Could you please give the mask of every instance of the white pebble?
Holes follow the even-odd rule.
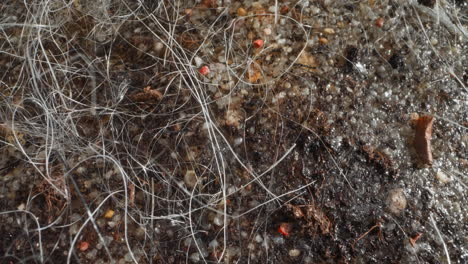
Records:
[[[265,35],[271,35],[272,31],[270,28],[266,28],[263,30]]]
[[[437,171],[436,175],[436,179],[440,182],[444,184],[447,183],[451,182],[452,180],[448,175],[443,172],[444,171],[438,170],[440,171]]]
[[[208,247],[214,249],[218,247],[219,246],[219,242],[215,239],[211,241],[208,245]]]
[[[193,262],[195,262],[195,263],[200,261],[200,256],[198,252],[194,252],[196,253],[192,253],[190,256],[190,260]]]
[[[154,45],[154,50],[158,52],[162,50],[164,48],[164,44],[160,42],[156,42]]]
[[[213,220],[213,223],[218,226],[222,226],[223,224],[223,219],[221,215],[217,215]]]
[[[406,207],[407,206],[407,202],[406,198],[404,194],[404,190],[402,188],[398,188],[390,191],[388,195],[386,203],[387,203],[388,208],[392,213],[397,214],[401,213]]]
[[[235,139],[234,142],[234,146],[238,146],[238,145],[242,144],[243,140],[243,138],[241,137],[239,137]]]
[[[275,5],[271,6],[268,8],[268,10],[271,14],[272,13],[276,13],[277,11],[277,9]]]
[[[257,243],[261,243],[263,240],[262,236],[258,234],[257,234],[255,238],[255,240]]]
[[[204,62],[200,57],[197,56],[194,58],[194,62],[197,67],[201,67],[202,66]]]
[[[289,252],[289,256],[294,257],[298,257],[301,253],[301,251],[297,249],[291,249]]]

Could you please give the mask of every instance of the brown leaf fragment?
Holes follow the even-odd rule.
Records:
[[[431,148],[431,142],[432,128],[434,120],[433,116],[429,116],[420,116],[417,120],[415,132],[414,145],[415,150],[419,160],[422,164],[427,165],[432,165],[433,158]]]

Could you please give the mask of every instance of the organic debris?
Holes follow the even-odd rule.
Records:
[[[432,130],[434,119],[432,116],[426,116],[420,116],[417,120],[415,131],[414,143],[414,147],[416,151],[419,160],[422,164],[427,165],[432,165],[433,160],[431,146],[431,142]]]
[[[361,147],[363,151],[366,155],[366,157],[369,162],[377,165],[378,169],[386,174],[391,174],[389,175],[394,176],[398,173],[397,172],[390,157],[385,153],[376,149],[373,147],[369,145],[365,145]]]

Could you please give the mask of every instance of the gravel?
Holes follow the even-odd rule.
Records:
[[[21,260],[54,263],[134,263],[207,263],[468,263],[468,180],[467,25],[467,4],[462,1],[369,1],[351,2],[329,1],[217,0],[161,2],[116,0],[102,1],[74,1],[66,6],[63,1],[37,0],[28,7],[18,1],[6,0],[0,4],[0,73],[1,110],[0,115],[0,233],[5,234],[0,246],[0,256],[5,263]],[[77,250],[77,242],[90,243],[84,251]],[[434,121],[421,130],[422,117]]]

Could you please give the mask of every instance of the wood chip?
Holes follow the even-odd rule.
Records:
[[[418,118],[416,125],[415,133],[414,146],[419,160],[422,164],[427,165],[432,165],[433,158],[431,148],[431,142],[432,128],[434,120],[433,116],[429,116],[425,115],[427,116],[422,116]]]

